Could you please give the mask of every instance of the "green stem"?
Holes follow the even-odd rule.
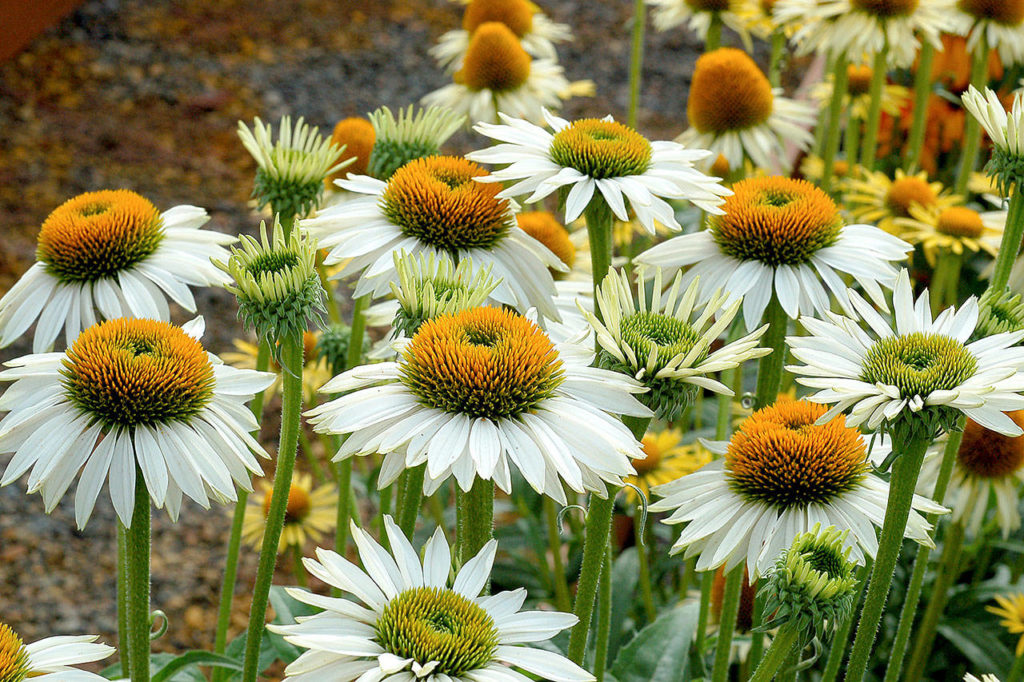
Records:
[[[760,409],[774,403],[777,398],[782,379],[786,351],[785,340],[789,319],[778,299],[774,291],[765,314],[769,327],[761,341],[761,345],[772,349],[772,352],[760,359],[759,366],[754,409]]]
[[[552,557],[552,580],[554,585],[555,603],[557,610],[566,613],[572,609],[565,568],[561,553],[562,545],[561,537],[558,526],[557,513],[554,502],[550,497],[544,495],[542,498],[543,510],[547,527],[548,545],[548,550]]]
[[[764,606],[766,597],[762,590],[756,590],[753,608],[750,637],[751,635],[751,647],[747,659],[747,664],[754,671],[759,664],[764,653],[764,633],[757,630],[762,625],[764,618]]]
[[[732,408],[732,403],[734,396],[723,394],[717,394],[717,403],[715,433],[715,440],[727,440],[731,426]],[[743,325],[742,319],[735,319],[730,327],[726,340],[727,344],[736,341],[742,335]],[[735,374],[741,370],[737,368],[732,370],[726,370],[721,373],[720,381],[728,387],[733,383]]]
[[[236,584],[243,523],[249,492],[243,489],[237,489],[238,498],[234,509],[226,556],[224,576],[222,580],[214,647],[214,653],[223,654],[226,649],[234,592]],[[256,371],[267,371],[270,360],[270,348],[266,342],[261,341],[258,348],[256,366]],[[262,420],[262,415],[266,391],[256,394],[250,404],[250,409],[259,424]],[[220,682],[226,678],[228,671],[222,668],[215,668],[212,672],[212,682]],[[251,434],[258,437],[259,428]]]
[[[118,626],[118,650],[122,671],[129,671],[128,654],[127,592],[127,555],[125,529],[121,523],[117,523],[117,559],[118,563],[117,576],[117,604]]]
[[[1021,682],[1024,678],[1024,655],[1020,656],[1016,656],[1008,677],[1006,678],[1006,682]]]
[[[644,542],[644,529],[640,522],[641,518],[641,508],[639,504],[634,515],[634,534],[639,566],[639,581],[642,600],[646,617],[648,623],[653,623],[657,615],[653,594],[648,549]]]
[[[714,662],[711,678],[712,682],[726,682],[729,678],[730,657],[740,601],[744,570],[742,563],[726,574],[722,605],[719,623],[718,640],[716,645]]]
[[[705,53],[716,50],[720,47],[723,22],[718,11],[713,11],[705,43]]]
[[[841,130],[840,124],[844,98],[848,87],[848,79],[847,60],[845,56],[839,55],[834,58],[833,69],[833,92],[828,111],[828,118],[825,136],[824,150],[822,156],[824,168],[821,186],[824,191],[830,192],[833,176],[833,166],[839,146]],[[855,159],[849,159],[851,163]]]
[[[812,148],[812,152],[819,156],[823,156],[824,152],[825,138],[826,131],[829,130],[828,126],[830,111],[830,107],[820,107],[814,130],[814,142]],[[830,55],[826,55],[826,64],[825,69],[827,73],[833,73],[835,59]]]
[[[605,498],[600,498],[595,494],[591,494],[585,529],[583,561],[578,582],[574,613],[578,619],[577,624],[572,628],[568,650],[568,658],[578,664],[582,663],[592,619],[595,599],[610,535],[612,514],[614,507],[614,499],[620,488],[615,486],[609,486]]]
[[[308,589],[308,581],[305,568],[303,562],[302,547],[297,544],[293,544],[290,549],[293,561],[293,571],[297,586]]]
[[[786,39],[784,32],[780,29],[776,29],[771,36],[771,46],[769,68],[769,80],[772,87],[776,88],[781,86],[781,68],[783,57],[785,53]]]
[[[629,106],[627,120],[628,127],[636,128],[644,48],[644,40],[646,21],[645,0],[634,0],[634,11],[631,42],[629,81]]]
[[[703,662],[706,651],[706,639],[710,608],[712,591],[714,582],[714,571],[701,571],[700,600],[698,616],[698,625],[696,639],[696,648],[699,660]]]
[[[1010,198],[1006,222],[992,277],[989,283],[989,289],[1000,291],[1006,287],[1015,261],[1020,250],[1022,238],[1024,234],[1024,193],[1019,186],[1016,186]]]
[[[899,677],[906,652],[932,549],[921,544],[918,549],[911,578],[901,611],[900,620],[885,674],[884,682],[895,682]],[[964,418],[961,418],[960,429],[950,432],[942,457],[940,469],[932,496],[933,500],[939,504],[943,503],[963,434],[962,430]],[[930,514],[927,519],[930,524],[937,524],[938,514]]]
[[[962,256],[944,249],[939,255],[930,289],[931,310],[934,316],[949,306],[955,306],[957,302],[957,293],[959,289],[959,281],[962,264]]]
[[[861,163],[868,171],[874,170],[877,158],[877,144],[881,115],[881,107],[883,91],[887,75],[887,70],[888,44],[875,54],[872,69],[872,78],[869,91],[870,101],[868,116],[866,123],[862,150]]]
[[[965,532],[964,522],[953,522],[944,537],[942,554],[939,561],[937,575],[931,590],[931,597],[920,622],[904,679],[908,682],[914,682],[922,678],[929,659],[936,631],[947,600],[949,590],[960,573],[960,555]]]
[[[837,678],[850,639],[850,635],[856,614],[855,608],[860,604],[866,585],[871,565],[871,560],[869,556],[865,565],[858,570],[858,583],[855,593],[853,606],[833,636],[832,643],[824,671],[820,682],[834,682]]]
[[[276,213],[284,234],[285,240],[288,240],[296,220],[296,213],[287,210],[281,211],[272,205],[271,207],[275,214]]]
[[[905,450],[895,461],[892,467],[889,496],[878,548],[845,679],[849,682],[860,682],[865,677],[873,644],[891,584],[898,556],[901,549],[915,488],[925,453],[931,441],[930,435],[909,435],[897,433],[893,439],[896,444],[905,443]]]
[[[860,142],[860,133],[864,123],[858,118],[852,115],[852,110],[847,120],[843,145],[846,159],[852,163],[856,159],[859,152]]]
[[[493,537],[493,510],[495,487],[494,481],[477,478],[468,492],[457,491],[457,495],[462,498],[461,506],[463,513],[460,523],[458,537],[458,556],[463,565],[475,556]]]
[[[612,548],[609,542],[606,551],[602,571],[602,577],[598,599],[598,620],[595,646],[594,673],[597,682],[603,682],[607,659],[608,645],[611,626],[612,584],[611,576],[612,554]]]
[[[258,674],[260,646],[264,629],[267,604],[277,558],[277,552],[283,525],[298,445],[298,437],[301,421],[303,346],[301,336],[293,335],[281,340],[283,394],[281,426],[274,485],[261,548],[255,586],[253,592],[247,634],[242,678],[244,682],[255,682]]]
[[[928,103],[932,90],[932,69],[935,53],[935,47],[927,40],[923,40],[919,51],[918,64],[914,82],[914,94],[913,115],[906,155],[907,170],[912,173],[918,166],[920,162],[926,128]]]
[[[398,511],[398,520],[399,526],[408,539],[412,539],[416,524],[422,504],[423,496],[423,483],[426,464],[406,470],[407,475],[404,490]]]
[[[800,633],[794,625],[788,623],[779,629],[772,641],[763,659],[756,669],[749,682],[769,682],[781,667],[790,653],[796,646]]]
[[[136,475],[134,495],[134,509],[130,527],[125,528],[126,562],[127,574],[126,593],[128,634],[127,639],[130,679],[134,682],[148,682],[150,678],[150,561],[151,540],[150,498],[142,471],[136,463]]]
[[[604,198],[596,191],[594,196],[588,205],[584,214],[588,232],[588,237],[591,254],[592,269],[595,297],[600,284],[607,275],[612,261],[613,249],[612,229],[614,217]],[[600,319],[602,311],[595,305],[595,313]]]
[[[800,662],[801,649],[793,647],[784,660],[781,668],[777,675],[778,682],[797,682],[798,672],[797,668]]]
[[[967,114],[961,152],[961,162],[954,187],[955,193],[962,196],[965,194],[971,173],[974,171],[981,142],[981,127],[979,121],[973,116]],[[988,64],[990,49],[983,35],[972,56],[970,84],[982,91],[988,82]]]

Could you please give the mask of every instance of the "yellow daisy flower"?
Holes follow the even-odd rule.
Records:
[[[925,171],[911,175],[897,169],[895,177],[890,179],[884,172],[866,170],[859,167],[842,185],[844,204],[852,219],[858,222],[873,224],[892,234],[900,234],[897,219],[911,217],[910,208],[915,205],[942,210],[963,204],[962,198],[948,193],[940,182],[930,182]]]
[[[642,438],[642,446],[647,458],[632,461],[637,474],[626,478],[625,482],[639,488],[650,500],[650,488],[675,480],[693,472],[711,461],[712,454],[698,442],[684,444],[681,429],[665,429],[660,431],[650,431]],[[634,506],[640,502],[637,491],[627,485],[625,492],[627,503]]]
[[[815,184],[819,184],[823,178],[825,169],[824,160],[819,156],[812,154],[808,154],[802,161],[800,167],[800,173],[803,178]],[[848,177],[852,166],[844,159],[836,159],[833,163],[833,167],[832,176],[840,181]]]
[[[910,218],[898,218],[894,222],[902,228],[902,234],[909,242],[922,245],[925,256],[930,266],[935,267],[938,253],[951,252],[958,256],[983,251],[994,258],[998,251],[1005,223],[1005,213],[997,212],[980,213],[964,206],[957,206],[941,209],[937,205],[925,206],[915,203],[909,207]]]
[[[998,607],[987,606],[986,610],[1003,618],[999,623],[1012,634],[1021,634],[1022,636],[1018,641],[1016,649],[1016,656],[1024,655],[1024,593],[1016,593],[1006,597],[1000,596],[995,596]]]
[[[304,547],[308,535],[314,542],[319,542],[321,535],[333,529],[336,519],[337,492],[333,485],[327,484],[314,488],[311,475],[296,472],[293,478],[289,492],[284,524],[278,549],[279,553],[291,547]],[[273,484],[265,479],[258,482],[260,490],[248,500],[243,520],[242,539],[258,549],[261,545],[272,498]]]

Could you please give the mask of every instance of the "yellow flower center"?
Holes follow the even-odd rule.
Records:
[[[1008,437],[985,428],[969,419],[966,424],[961,444],[957,456],[959,465],[965,470],[976,476],[986,478],[1001,478],[1016,473],[1024,463],[1024,438],[1016,437]],[[1024,411],[1016,411],[1005,413],[1019,426],[1024,426]]]
[[[289,490],[284,521],[285,525],[300,523],[307,518],[312,510],[312,501],[309,489],[293,481]],[[263,508],[264,518],[268,517],[272,501],[272,491],[268,490],[263,501]]]
[[[776,404],[758,411],[745,420],[731,439],[725,459],[725,466],[732,489],[747,499],[766,503],[778,508],[803,507],[812,503],[826,504],[859,483],[868,472],[865,442],[857,429],[845,427],[845,418],[841,415],[822,425],[816,425],[815,421],[828,411],[826,406],[780,398]]]
[[[460,677],[471,671],[483,668],[492,660],[498,643],[498,634],[493,619],[484,609],[466,597],[452,590],[434,587],[420,587],[405,590],[388,602],[376,622],[377,641],[386,651],[403,659],[410,659],[424,665],[437,661],[438,665],[433,671],[435,676]]]
[[[343,161],[354,157],[355,161],[328,177],[327,181],[330,186],[334,179],[346,177],[348,173],[363,175],[367,174],[369,159],[376,140],[374,128],[368,120],[360,117],[351,117],[339,121],[334,127],[331,140],[336,147],[345,147],[340,160]]]
[[[113,277],[120,271],[129,269],[153,253],[161,242],[163,235],[162,220],[156,207],[143,197],[129,190],[107,190],[81,194],[65,202],[51,213],[43,223],[37,242],[37,257],[51,274],[63,282],[87,282]]]
[[[633,460],[632,462],[638,476],[642,476],[651,472],[657,469],[662,459],[664,453],[658,444],[656,436],[652,435],[645,435],[641,442],[646,458]]]
[[[29,672],[28,665],[28,654],[20,637],[6,624],[0,623],[0,682],[20,682],[26,678]]]
[[[762,12],[768,15],[771,15],[777,0],[760,0],[760,5]]]
[[[724,155],[720,154],[719,155],[709,169],[710,175],[722,178],[727,177],[730,170],[730,166],[727,159]]]
[[[511,220],[507,201],[496,196],[502,189],[501,183],[478,183],[474,178],[489,174],[477,164],[458,157],[436,156],[414,160],[397,170],[388,182],[381,201],[382,212],[408,236],[417,238],[438,249],[453,252],[465,249],[488,248],[496,244],[507,234]]]
[[[482,24],[490,22],[499,22],[505,25],[515,36],[521,38],[532,30],[533,17],[536,7],[526,0],[472,0],[467,6],[463,16],[463,29],[471,33],[475,32]]]
[[[585,175],[599,179],[643,174],[649,167],[652,151],[650,143],[641,135],[631,128],[617,122],[597,119],[579,119],[555,134],[549,152],[553,161],[561,166],[574,168]]]
[[[463,66],[454,76],[456,82],[461,83],[473,90],[488,90],[499,92],[517,89],[524,84],[529,76],[532,60],[515,35],[505,24],[498,22],[488,22],[480,25],[472,35],[464,57]]]
[[[979,213],[971,209],[963,207],[953,207],[943,210],[938,217],[935,228],[937,232],[956,237],[979,238],[984,232],[985,227]]]
[[[576,248],[569,238],[568,230],[548,211],[534,211],[532,212],[524,212],[517,215],[518,226],[530,236],[540,242],[551,251],[567,266],[571,268],[576,260]]]
[[[835,160],[833,163],[833,173],[835,177],[840,178],[844,177],[849,174],[850,165],[846,160]]]
[[[727,213],[710,218],[710,229],[716,242],[724,253],[741,260],[758,260],[773,266],[802,264],[807,262],[815,252],[833,244],[839,236],[842,222],[837,206],[827,194],[807,181],[776,176],[761,178],[754,178],[734,183],[732,196],[726,198],[723,208]]]
[[[958,6],[960,10],[975,17],[979,20],[990,20],[997,23],[1009,26],[1015,26],[1024,22],[1024,0],[958,0]]]
[[[319,339],[316,333],[309,331],[305,331],[303,334],[303,363],[305,364],[317,358],[317,347]]]
[[[861,10],[866,13],[875,15],[884,18],[904,16],[912,14],[917,8],[919,4],[919,0],[852,0],[852,8]]]
[[[685,0],[685,4],[691,8],[694,12],[721,12],[730,10],[733,0]]]
[[[85,414],[107,427],[129,427],[187,421],[210,401],[214,384],[213,368],[202,345],[178,327],[162,321],[139,319],[116,319],[95,325],[84,331],[69,349],[62,370],[62,384],[70,401]]]
[[[516,417],[551,396],[563,379],[562,363],[550,339],[535,323],[517,313],[488,307],[481,307],[438,317],[423,324],[404,351],[401,366],[401,380],[425,405],[448,412],[495,420]]]
[[[897,217],[910,217],[910,207],[915,203],[925,207],[934,204],[937,200],[936,193],[926,180],[915,176],[909,176],[895,180],[891,185],[885,197],[885,202],[890,211]]]
[[[687,111],[690,124],[700,132],[717,134],[754,127],[767,121],[773,110],[774,98],[770,82],[752,59],[742,50],[731,48],[722,48],[702,55],[697,61],[690,88]]]
[[[870,66],[864,65],[848,65],[848,92],[852,97],[862,96],[869,93],[872,77],[872,70]]]

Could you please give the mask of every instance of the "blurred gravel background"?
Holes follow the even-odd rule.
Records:
[[[462,7],[444,0],[177,0],[91,0],[0,67],[0,288],[3,293],[32,262],[38,225],[55,206],[78,193],[107,188],[131,188],[150,198],[161,209],[184,203],[206,207],[213,216],[209,227],[229,233],[253,232],[259,219],[247,205],[255,165],[236,139],[237,120],[249,122],[257,115],[274,124],[282,114],[302,115],[327,132],[342,117],[366,114],[379,106],[402,107],[448,82],[426,51],[443,32],[459,25]],[[109,644],[116,641],[114,516],[105,491],[85,532],[75,531],[72,494],[48,517],[38,495],[26,496],[21,481],[0,490],[0,617],[28,640],[64,633],[97,633]],[[170,629],[154,648],[175,651],[211,645],[230,509],[215,508],[207,512],[186,501],[178,525],[171,525],[161,511],[154,515],[153,606],[170,614]],[[573,100],[564,110],[568,117],[612,115],[624,121],[628,102],[627,83],[631,0],[540,0],[551,18],[571,25],[577,40],[558,49],[569,80],[591,78],[597,85],[597,98]],[[682,30],[661,35],[648,28],[639,128],[653,139],[670,139],[684,128],[686,94],[698,44]],[[231,338],[241,335],[230,296],[209,289],[196,294],[200,312],[217,323],[207,325],[207,347],[216,353],[230,348]],[[247,594],[255,577],[256,555],[243,554],[238,594]],[[29,344],[21,342],[0,351],[0,361],[30,353]],[[484,144],[466,132],[452,141],[459,152]],[[275,442],[276,424],[265,423],[263,441]],[[235,632],[244,628],[245,604],[236,613]]]

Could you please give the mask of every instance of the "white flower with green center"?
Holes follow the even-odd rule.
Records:
[[[23,641],[7,624],[0,622],[0,682],[21,682],[26,679],[37,680],[43,682],[104,682],[107,678],[72,667],[85,663],[91,663],[108,657],[115,651],[113,647],[97,643],[98,636],[93,635],[73,636],[53,636],[26,645]]]
[[[250,475],[261,471],[253,453],[266,456],[259,444],[248,434],[259,426],[245,404],[274,381],[274,374],[232,368],[204,350],[198,339],[204,327],[200,317],[181,328],[157,320],[117,319],[95,325],[84,331],[66,352],[31,355],[7,362],[0,381],[13,381],[0,398],[0,409],[9,412],[0,422],[0,453],[13,453],[0,484],[6,486],[28,472],[28,491],[41,493],[47,512],[51,512],[81,469],[75,501],[76,522],[81,529],[87,523],[104,481],[108,481],[110,498],[123,525],[130,526],[134,507],[136,472],[140,468],[153,503],[176,519],[184,494],[208,508],[210,496],[222,502],[236,500],[235,485],[251,491]]]
[[[337,183],[343,188],[366,196],[321,211],[317,216],[299,223],[318,239],[320,247],[329,250],[326,265],[343,264],[338,277],[360,275],[353,295],[383,297],[400,278],[394,259],[395,254],[426,255],[441,260],[459,261],[468,258],[501,281],[490,298],[523,311],[535,306],[546,318],[558,319],[552,299],[556,288],[548,268],[566,269],[556,255],[516,225],[513,203],[497,196],[501,187],[477,182],[488,173],[478,165],[459,157],[435,156],[412,161],[399,169],[386,183],[367,176],[353,176]]]
[[[693,265],[684,275],[683,287],[700,278],[701,287],[698,306],[709,300],[715,291],[722,290],[737,298],[743,297],[743,315],[748,331],[759,325],[774,293],[787,316],[794,319],[800,314],[825,314],[830,308],[829,291],[845,310],[852,313],[841,274],[851,274],[878,306],[886,305],[881,286],[890,288],[898,273],[891,261],[902,261],[913,246],[870,225],[845,225],[835,202],[824,192],[808,182],[779,176],[746,179],[733,185],[733,195],[725,199],[725,214],[709,218],[709,229],[676,237],[643,252],[635,259],[637,263],[664,268],[669,275],[677,268]]]
[[[630,460],[643,458],[642,447],[615,414],[650,417],[652,413],[632,396],[646,390],[629,377],[592,366],[594,349],[581,343],[554,343],[533,320],[508,310],[480,307],[435,318],[424,323],[410,340],[398,340],[399,360],[354,368],[326,383],[321,392],[348,394],[306,412],[317,432],[350,434],[336,456],[336,461],[355,455],[381,453],[385,455],[378,483],[382,488],[396,480],[403,470],[425,464],[424,493],[431,494],[453,475],[462,490],[468,491],[476,479],[492,480],[507,493],[511,488],[510,467],[517,467],[530,486],[564,504],[563,482],[576,492],[594,491],[604,495],[606,483],[622,486],[622,477],[634,473]]]
[[[597,304],[601,319],[581,306],[581,310],[595,330],[600,348],[597,365],[633,377],[650,390],[638,398],[661,418],[671,422],[689,404],[698,389],[705,388],[730,397],[734,392],[709,374],[735,368],[747,360],[770,354],[770,349],[757,347],[758,340],[767,329],[767,325],[713,352],[711,346],[731,323],[742,303],[738,299],[726,306],[728,296],[717,291],[694,319],[699,282],[693,281],[685,291],[681,291],[682,274],[678,272],[668,293],[663,295],[662,272],[656,270],[649,304],[643,269],[638,274],[637,298],[635,303],[627,272],[610,269],[597,292]]]
[[[278,138],[274,140],[272,126],[265,124],[257,116],[252,130],[242,122],[238,122],[238,134],[243,144],[258,164],[253,192],[259,208],[270,205],[275,214],[302,217],[317,208],[322,197],[326,177],[339,171],[353,162],[355,158],[344,159],[344,149],[334,146],[330,137],[324,138],[315,127],[310,126],[300,117],[293,127],[290,116],[281,118]]]
[[[477,132],[504,143],[468,154],[467,158],[485,163],[509,165],[477,181],[491,183],[517,181],[497,196],[512,197],[529,194],[526,203],[534,203],[556,191],[566,188],[565,223],[573,222],[581,215],[598,191],[616,217],[623,221],[630,221],[627,203],[647,232],[655,235],[655,220],[673,230],[681,230],[668,199],[686,200],[710,213],[721,214],[722,197],[731,193],[719,181],[697,170],[693,165],[709,156],[708,151],[688,149],[679,143],[664,141],[650,142],[633,129],[612,120],[610,116],[603,119],[582,119],[571,123],[544,111],[544,117],[553,134],[532,123],[502,115],[503,126],[480,122],[474,128]]]
[[[369,160],[367,174],[375,178],[386,181],[402,166],[413,160],[438,155],[441,147],[465,122],[465,116],[443,107],[418,108],[410,104],[406,110],[399,109],[397,117],[386,107],[381,107],[368,116],[375,134],[375,140]]]
[[[38,319],[33,342],[33,353],[49,351],[63,326],[67,345],[72,345],[82,330],[103,319],[130,317],[170,320],[168,297],[190,313],[197,309],[189,286],[221,286],[228,280],[209,260],[227,255],[224,245],[236,242],[234,237],[199,229],[210,219],[204,209],[192,206],[178,206],[161,213],[146,198],[127,190],[82,193],[59,206],[44,221],[37,240],[37,261],[0,300],[0,348],[14,342]]]
[[[933,319],[927,290],[915,302],[909,276],[903,269],[897,280],[893,295],[895,325],[888,322],[855,292],[850,292],[851,303],[873,334],[866,332],[856,319],[829,313],[827,322],[803,316],[800,321],[810,335],[786,338],[793,356],[805,364],[787,367],[803,385],[820,390],[808,398],[816,402],[833,404],[828,417],[849,410],[849,423],[887,431],[899,426],[910,429],[909,433],[937,434],[940,429],[948,431],[962,413],[985,427],[1008,436],[1019,436],[1023,432],[1004,412],[1024,409],[1024,348],[1017,345],[1024,337],[1024,331],[1001,333],[970,342],[978,321],[978,301],[973,296],[958,309],[949,308]]]
[[[827,420],[826,406],[782,398],[773,405],[756,411],[742,423],[729,442],[704,442],[710,451],[724,456],[679,479],[653,488],[652,492],[663,499],[651,506],[652,511],[672,512],[662,521],[667,524],[685,524],[672,549],[672,553],[685,552],[685,558],[697,557],[697,571],[712,570],[724,565],[727,572],[744,563],[752,579],[766,573],[797,534],[810,532],[816,523],[849,532],[846,543],[855,562],[861,564],[878,552],[877,528],[883,524],[889,493],[889,483],[873,473],[872,464],[885,459],[892,452],[887,438],[874,438],[869,456],[867,440],[857,428],[850,427],[841,415]],[[905,535],[920,544],[932,546],[931,525],[917,512],[940,513],[948,510],[922,497],[914,496]]]
[[[295,588],[286,588],[293,598],[324,610],[293,625],[268,625],[268,629],[306,651],[285,669],[286,679],[294,682],[394,680],[434,682],[509,682],[528,679],[519,670],[553,682],[588,682],[595,677],[556,652],[524,646],[548,640],[577,621],[572,614],[547,611],[520,611],[528,593],[521,588],[492,595],[481,594],[488,585],[498,543],[492,539],[449,580],[452,569],[452,555],[442,530],[438,528],[423,549],[423,560],[388,515],[384,523],[391,550],[387,551],[354,523],[351,531],[363,565],[363,570],[332,551],[317,549],[317,559],[302,560],[310,574],[357,600],[325,597]]]
[[[1011,111],[1007,112],[996,93],[986,87],[983,94],[972,85],[962,97],[963,106],[975,118],[979,121],[994,145],[993,156],[986,169],[996,180],[1001,191],[1006,196],[1015,184],[1019,185],[1024,177],[1024,97],[1019,93],[1015,95]]]

